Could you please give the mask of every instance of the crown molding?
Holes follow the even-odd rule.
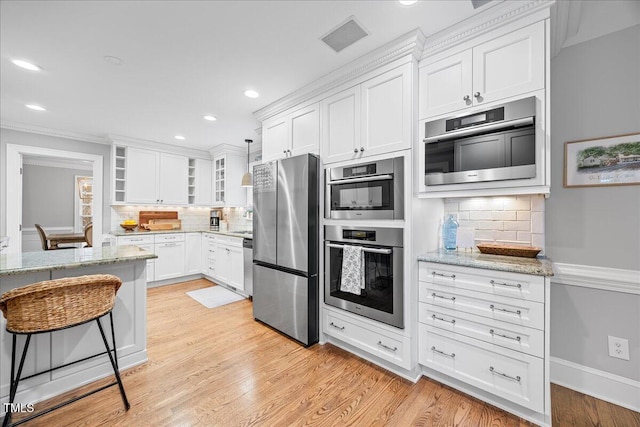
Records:
[[[31,158],[26,155],[23,159],[23,164],[26,165],[49,167],[68,169],[85,170],[92,171],[94,166],[90,163],[80,161],[66,160],[61,159],[57,160],[50,158]]]
[[[503,2],[459,23],[445,29],[428,37],[422,53],[421,59],[424,59],[450,47],[472,39],[522,18],[540,11],[548,10],[555,2],[555,0],[545,0],[513,1],[503,1]]]
[[[213,157],[223,154],[229,154],[227,153],[236,154],[246,156],[247,152],[246,148],[228,144],[219,144],[209,150],[208,153]]]
[[[0,128],[43,135],[75,140],[100,144],[111,144],[108,138],[95,135],[61,130],[44,127],[23,123],[7,121],[0,121]]]
[[[210,158],[209,152],[205,150],[201,150],[178,146],[170,144],[136,138],[113,134],[108,134],[111,145],[121,145],[119,144],[140,148],[147,148],[154,151],[160,151],[175,154],[189,156],[187,157],[201,158],[209,160]]]
[[[312,83],[280,99],[253,113],[254,117],[261,122],[268,118],[326,92],[356,78],[405,56],[410,55],[417,61],[422,51],[426,39],[420,29],[416,29],[383,46],[324,76]]]

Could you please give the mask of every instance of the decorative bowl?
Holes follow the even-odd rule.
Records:
[[[127,224],[121,223],[120,225],[124,230],[125,228],[125,232],[130,232],[134,230],[138,225],[137,223],[133,224]]]

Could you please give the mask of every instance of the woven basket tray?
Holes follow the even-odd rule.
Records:
[[[7,320],[6,328],[9,332],[22,333],[36,333],[50,331],[79,324],[98,317],[107,313],[113,308],[117,291],[122,283],[118,277],[111,275],[98,274],[92,275],[51,280],[41,282],[10,290],[0,297],[0,309]]]
[[[499,255],[520,257],[535,258],[542,248],[527,246],[507,245],[487,243],[483,243],[477,245],[477,246],[481,253]]]

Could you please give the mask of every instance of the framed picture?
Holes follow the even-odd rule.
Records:
[[[586,187],[620,185],[640,185],[640,134],[628,134],[597,139],[565,142],[564,187]]]

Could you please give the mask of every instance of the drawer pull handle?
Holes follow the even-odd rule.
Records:
[[[501,282],[497,282],[491,279],[490,284],[495,285],[497,285],[509,287],[514,287],[520,289],[522,288],[522,285],[519,283],[515,284],[510,284]]]
[[[446,277],[448,278],[455,279],[455,274],[448,275],[440,273],[435,272],[437,271],[432,271],[432,275],[435,276]]]
[[[490,366],[490,372],[501,376],[506,378],[514,380],[519,382],[521,381],[521,377],[519,376],[514,377],[504,373],[495,370],[493,366]]]
[[[441,298],[441,299],[452,300],[450,301],[455,302],[456,297],[447,297],[439,295],[435,294],[437,293],[432,293],[432,297]]]
[[[436,348],[435,346],[432,346],[431,349],[433,351],[446,356],[453,358],[455,358],[455,353],[447,353],[437,349]]]
[[[519,342],[521,341],[521,337],[520,336],[512,337],[507,335],[496,333],[492,328],[490,331],[491,336],[492,335],[499,336],[504,338],[514,340]]]
[[[500,311],[514,314],[518,315],[522,314],[520,310],[511,310],[503,308],[497,307],[495,307],[492,303],[490,306],[491,311],[492,310],[498,310]]]
[[[342,331],[346,328],[345,327],[341,327],[336,325],[332,322],[331,321],[330,326],[331,326]]]
[[[393,352],[397,351],[397,347],[393,347],[393,348],[388,346],[384,344],[380,341],[377,342],[378,346],[379,346],[390,351],[394,351]]]
[[[434,313],[432,316],[432,319],[450,323],[454,324],[456,323],[455,319],[449,320],[443,319],[445,318],[437,317]]]

